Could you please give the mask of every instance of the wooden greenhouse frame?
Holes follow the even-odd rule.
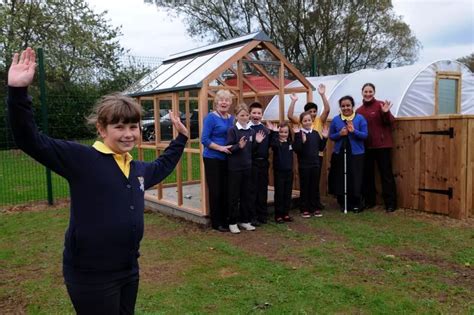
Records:
[[[284,94],[304,92],[311,101],[314,87],[283,55],[271,42],[267,35],[261,31],[231,40],[173,55],[166,59],[160,67],[129,88],[125,93],[135,98],[140,102],[147,100],[153,102],[155,142],[139,142],[139,160],[147,159],[150,151],[155,151],[157,157],[167,147],[169,142],[161,140],[161,130],[159,113],[163,103],[175,112],[184,109],[188,130],[192,127],[190,123],[190,108],[197,105],[199,134],[202,129],[204,119],[208,112],[216,92],[221,89],[227,89],[234,95],[233,104],[256,101],[269,96],[279,95],[281,101],[279,105],[279,120],[284,121]],[[176,168],[176,180],[171,183],[161,183],[152,191],[145,194],[146,207],[169,213],[202,223],[206,223],[209,215],[207,192],[202,155],[203,147],[199,138],[188,141],[182,158]],[[198,207],[189,206],[186,197],[190,198],[184,190],[191,185],[199,185],[198,194],[201,199]],[[248,71],[265,78],[268,83],[266,89],[255,85],[248,79]],[[302,87],[286,88],[286,76],[301,81]],[[225,75],[230,75],[236,78],[236,84],[228,84]],[[197,179],[194,172],[198,166]],[[178,134],[173,130],[173,138]],[[176,196],[174,200],[169,196]]]

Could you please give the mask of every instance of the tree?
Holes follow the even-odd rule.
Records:
[[[37,47],[43,47],[48,61],[46,68],[48,82],[54,81],[63,84],[70,82],[87,82],[95,78],[110,75],[118,66],[119,57],[124,51],[117,39],[120,34],[120,29],[111,26],[105,18],[106,12],[98,14],[93,12],[84,0],[49,0],[29,1],[11,0],[0,3],[0,49],[3,55],[0,62],[0,66],[5,69],[9,63],[13,52],[18,51],[28,46]]]
[[[458,59],[456,60],[464,64],[473,72],[474,72],[474,53],[471,53],[471,55],[465,56]]]
[[[262,0],[210,0],[176,1],[144,0],[167,10],[174,12],[183,17],[190,35],[217,41],[228,39],[262,29],[282,51],[289,60],[305,73],[310,71],[313,56],[317,57],[317,75],[347,73],[370,67],[383,68],[388,62],[402,65],[411,63],[416,60],[420,44],[406,23],[393,12],[390,0],[290,0],[284,1]]]

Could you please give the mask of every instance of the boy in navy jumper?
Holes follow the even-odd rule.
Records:
[[[324,126],[321,135],[312,128],[312,121],[310,112],[304,112],[300,115],[301,131],[298,127],[294,128],[295,138],[294,145],[294,149],[297,154],[298,158],[300,185],[300,208],[302,217],[309,218],[312,214],[316,217],[323,216],[318,207],[317,192],[319,183],[315,183],[314,179],[320,171],[320,165],[318,156],[320,151],[324,150],[327,141],[328,133],[328,128]]]
[[[257,149],[257,144],[262,142],[266,135],[262,131],[256,132],[249,126],[249,112],[246,104],[240,104],[236,109],[236,125],[228,130],[227,145],[233,145],[229,150],[233,153],[228,157],[229,181],[229,228],[232,233],[236,234],[240,233],[239,226],[246,230],[252,231],[256,229],[251,223],[249,191],[250,187],[252,164],[252,151]]]
[[[252,153],[252,177],[250,194],[251,192],[251,208],[252,224],[258,226],[267,222],[268,213],[267,208],[268,184],[268,175],[269,163],[268,159],[269,143],[269,137],[265,137],[256,150]],[[249,106],[250,112],[250,127],[257,133],[261,131],[265,133],[265,135],[269,135],[269,131],[261,122],[263,111],[263,107],[259,102],[254,102]]]
[[[277,223],[292,222],[293,220],[289,215],[291,203],[293,180],[293,150],[289,130],[289,126],[287,122],[282,122],[278,128],[269,121],[266,126],[271,130],[270,139],[270,145],[273,151],[273,164],[274,184],[275,222]]]
[[[70,187],[71,203],[69,226],[66,232],[63,256],[63,273],[67,289],[77,314],[133,314],[138,289],[139,273],[138,261],[140,244],[144,228],[144,196],[145,190],[155,185],[171,173],[179,160],[187,140],[188,131],[177,116],[170,113],[171,120],[179,134],[160,157],[152,163],[133,161],[129,153],[134,147],[140,136],[140,105],[130,98],[119,94],[105,96],[97,105],[89,121],[94,122],[103,142],[98,141],[91,147],[72,142],[53,139],[39,133],[34,122],[31,106],[31,99],[27,94],[27,88],[33,81],[36,66],[35,53],[30,47],[20,54],[15,54],[8,75],[8,108],[13,135],[19,148],[42,164],[67,179]]]

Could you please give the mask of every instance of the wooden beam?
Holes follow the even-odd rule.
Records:
[[[261,74],[267,78],[274,87],[279,88],[279,85],[276,83],[275,82],[273,78],[267,73],[265,69],[264,69],[260,66],[256,64],[253,64],[253,65]],[[244,57],[247,59],[248,59],[248,57]]]
[[[285,77],[285,72],[284,74],[285,69],[285,65],[283,61],[284,60],[280,60],[279,79],[279,94],[278,92],[279,98],[279,119],[281,124],[285,119],[284,117],[285,112],[284,107],[284,97]]]
[[[235,54],[207,76],[205,79],[208,83],[211,82],[216,79],[219,75],[233,64],[240,60],[256,47],[258,45],[262,42],[260,41],[254,40],[249,42],[244,46]]]
[[[270,51],[277,58],[282,61],[287,69],[307,88],[312,90],[312,85],[291,63],[287,62],[286,58],[283,55],[272,43],[268,42],[262,42],[262,45]]]
[[[247,84],[248,85],[250,89],[256,93],[258,92],[258,90],[248,79],[247,80],[243,74],[242,76],[243,82]],[[238,75],[238,74],[234,69],[230,68],[228,69],[235,74],[237,77]]]
[[[177,164],[176,169],[176,173],[177,193],[177,203],[180,207],[183,203],[182,174],[182,159],[181,157]],[[172,95],[172,110],[175,115],[180,112],[179,109],[179,99],[178,92],[174,92]],[[174,126],[173,127],[173,138],[177,138],[178,132]],[[189,131],[189,136],[190,134],[190,129]]]
[[[190,114],[190,110],[189,91],[185,91],[184,96],[185,94],[185,103],[186,121],[186,125],[189,131],[190,136],[191,134]],[[188,181],[192,179],[192,154],[190,153],[186,153],[187,155],[187,179]],[[187,147],[191,149],[191,143],[189,140],[187,143]]]
[[[243,103],[243,64],[242,60],[238,60],[237,63],[237,86],[239,90],[237,103],[240,104],[242,101]]]
[[[204,148],[201,142],[199,145],[200,161],[199,168],[200,166],[200,181],[201,203],[201,213],[204,215],[209,215],[209,211],[208,190],[207,184],[205,176],[205,171],[203,159],[202,155]],[[208,113],[208,86],[209,82],[205,79],[202,83],[202,88],[198,91],[199,101],[198,105],[199,113],[199,130],[203,130],[203,124],[204,118]]]

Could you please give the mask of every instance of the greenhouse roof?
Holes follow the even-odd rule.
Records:
[[[271,41],[269,37],[263,32],[257,32],[222,42],[194,49],[171,55],[169,58],[165,59],[161,65],[125,90],[124,93],[133,96],[142,96],[160,93],[197,88],[201,87],[202,81],[212,73],[219,67],[244,48],[246,44],[252,41]]]

